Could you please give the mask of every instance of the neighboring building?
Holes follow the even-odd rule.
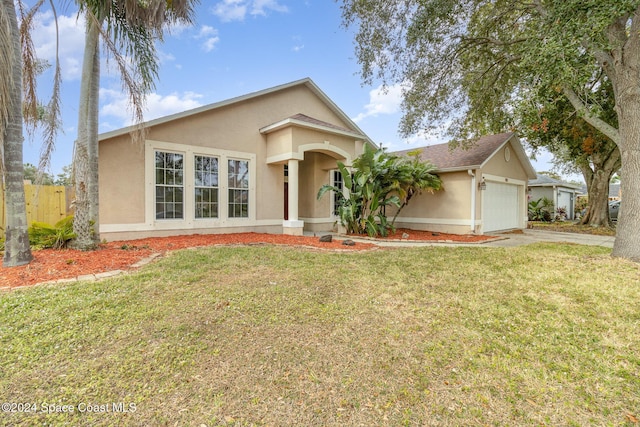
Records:
[[[502,230],[527,228],[527,196],[526,192],[527,180],[536,177],[535,172],[517,136],[511,132],[502,134],[485,136],[472,143],[469,149],[457,148],[452,151],[447,143],[420,148],[420,159],[431,161],[437,168],[437,172],[443,182],[443,190],[432,194],[426,192],[414,197],[401,213],[396,222],[396,226],[417,229],[465,234],[472,233],[480,234]],[[403,155],[417,149],[396,152]]]
[[[367,135],[308,78],[151,121],[146,124],[146,140],[139,146],[132,145],[131,128],[119,129],[99,136],[100,214],[100,236],[109,240],[201,233],[257,232],[301,234],[305,231],[323,232],[334,229],[338,219],[335,214],[335,197],[326,196],[318,200],[317,193],[323,184],[341,185],[336,161],[349,165],[363,152],[365,143],[375,145]],[[444,182],[444,190],[432,195],[424,194],[414,198],[398,220],[397,226],[456,233],[476,233],[526,227],[526,183],[535,173],[518,139],[512,133],[482,137],[471,149],[449,151],[447,144],[423,148],[423,158],[434,161]]]
[[[608,197],[609,201],[617,200],[621,200],[621,187],[620,183],[615,183],[617,184],[609,184],[609,195]]]
[[[529,181],[530,200],[537,200],[545,197],[552,201],[555,209],[564,208],[567,214],[567,219],[571,220],[575,219],[575,208],[577,197],[582,194],[580,186],[552,178],[546,175],[538,175],[537,178]]]

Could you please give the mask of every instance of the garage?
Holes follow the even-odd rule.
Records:
[[[515,184],[487,181],[486,188],[483,192],[482,208],[483,228],[483,232],[488,232],[498,230],[521,228],[520,213],[518,191],[519,186]]]

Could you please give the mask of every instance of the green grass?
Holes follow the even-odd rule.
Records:
[[[34,288],[0,294],[0,395],[2,402],[35,403],[38,414],[1,413],[1,425],[189,425],[230,426],[459,425],[536,426],[631,425],[640,414],[640,270],[637,264],[609,257],[610,249],[574,245],[541,244],[509,249],[471,248],[423,248],[373,251],[366,253],[328,253],[278,247],[221,247],[176,252],[134,274],[99,282]],[[79,404],[135,404],[135,413],[79,413]],[[51,404],[74,406],[75,413],[42,413]]]

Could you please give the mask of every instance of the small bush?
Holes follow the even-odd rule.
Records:
[[[553,214],[552,216],[554,206],[553,202],[549,199],[545,197],[537,200],[531,200],[528,205],[528,217],[529,221],[541,221],[550,222],[553,218]]]
[[[73,231],[73,216],[69,216],[59,221],[53,226],[40,222],[33,222],[28,231],[30,244],[33,248],[51,248],[58,249],[66,247],[70,240],[76,237]]]

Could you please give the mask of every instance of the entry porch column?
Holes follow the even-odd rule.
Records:
[[[303,235],[304,222],[300,220],[298,216],[299,194],[299,160],[295,159],[288,159],[288,220],[283,220],[283,234],[292,235]]]

